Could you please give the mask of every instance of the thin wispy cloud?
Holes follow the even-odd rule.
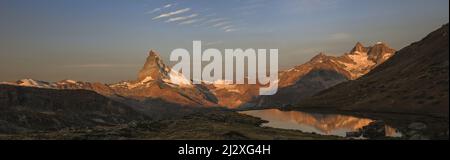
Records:
[[[176,5],[175,3],[171,4],[167,4],[161,7],[156,8],[150,11],[146,12],[146,14],[152,14],[162,11],[164,9],[166,9],[172,7]]]
[[[168,4],[164,5],[164,8],[169,8],[175,5],[176,4]]]
[[[150,11],[146,12],[146,14],[151,14],[161,11],[161,8],[156,8]]]
[[[222,27],[223,31],[224,30],[230,29],[234,27],[233,25],[230,25]]]
[[[213,23],[221,21],[228,20],[225,18],[213,18],[215,19],[211,19],[204,23]]]
[[[192,14],[188,16],[186,16],[176,17],[168,19],[166,22],[172,22],[181,21],[194,18],[198,16],[198,14]]]
[[[185,8],[183,9],[182,9],[175,11],[167,13],[162,14],[153,18],[152,19],[152,20],[156,20],[161,18],[165,18],[180,14],[187,12],[191,10],[190,8]]]
[[[152,18],[152,20],[156,20],[164,18],[166,23],[171,23],[175,22],[179,25],[192,25],[198,27],[202,26],[208,28],[215,28],[220,31],[227,32],[231,32],[239,30],[235,28],[235,24],[233,23],[233,19],[217,16],[217,13],[211,12],[210,9],[202,9],[195,11],[190,8],[186,7],[186,8],[160,14]],[[168,8],[172,8],[178,4],[174,3],[170,3],[162,6],[153,10],[147,13],[153,13],[162,12]],[[192,14],[185,14],[191,11],[197,12]],[[260,1],[255,1],[258,2]]]
[[[204,22],[198,25],[199,26],[204,26],[211,25],[213,23],[227,20],[227,18],[206,18]],[[213,17],[211,16],[204,16],[207,17]]]
[[[214,27],[220,27],[231,23],[228,21],[224,21],[222,22],[216,23],[213,25],[211,26]]]
[[[226,32],[230,32],[239,31],[237,29],[232,28],[224,30]]]
[[[193,19],[184,21],[178,24],[182,25],[185,25],[192,24],[206,20],[203,18],[199,18],[201,19]]]

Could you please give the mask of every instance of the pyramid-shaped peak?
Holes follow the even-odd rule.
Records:
[[[139,74],[138,80],[140,81],[151,78],[152,79],[162,79],[167,77],[170,70],[170,68],[164,64],[163,60],[159,57],[159,54],[155,51],[150,49],[149,54],[143,67],[139,73]]]
[[[328,56],[324,53],[322,52],[321,52],[319,54],[314,57],[315,58],[324,58]]]
[[[313,62],[318,61],[322,61],[328,58],[328,57],[325,53],[321,52],[317,55],[315,56],[310,60]]]
[[[159,57],[159,53],[154,50],[150,50],[148,55],[150,56]]]
[[[148,57],[147,57],[145,65],[150,65],[165,64],[162,61],[162,60],[159,55],[159,53],[153,50],[150,50],[148,54]]]
[[[358,46],[363,47],[364,47],[362,43],[361,42],[357,42],[355,46],[356,47],[360,47]]]
[[[367,52],[367,50],[363,45],[362,43],[358,42],[357,42],[355,46],[351,51],[351,53],[358,52]]]

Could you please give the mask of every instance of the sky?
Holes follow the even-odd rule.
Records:
[[[0,0],[0,81],[13,81],[25,78],[30,78],[52,82],[65,79],[108,83],[136,79],[137,73],[144,63],[149,49],[157,50],[163,59],[170,65],[175,64],[168,62],[171,51],[178,48],[185,48],[191,51],[193,40],[201,40],[204,48],[216,48],[224,52],[225,48],[279,49],[279,68],[284,69],[304,63],[321,51],[329,55],[341,55],[351,49],[358,41],[368,46],[380,41],[387,43],[393,48],[400,49],[420,39],[449,21],[449,0],[273,0],[103,0]]]

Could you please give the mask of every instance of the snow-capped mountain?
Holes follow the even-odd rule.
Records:
[[[381,42],[376,42],[378,43],[371,47],[365,47],[360,43],[358,42],[351,52],[347,53],[343,56],[336,58],[338,59],[333,62],[344,65],[344,69],[350,74],[350,79],[356,79],[367,73],[375,67],[382,63],[388,59],[393,56],[396,51],[388,47],[385,43]]]
[[[358,42],[349,52],[337,57],[331,56],[321,53],[314,57],[309,62],[279,73],[279,89],[276,95],[270,96],[264,96],[255,98],[246,104],[248,106],[277,106],[289,104],[294,104],[307,97],[338,84],[350,80],[355,80],[366,74],[373,69],[394,55],[396,51],[392,49],[385,43],[379,42],[370,47],[366,47]]]
[[[53,86],[53,85],[47,82],[43,81],[36,80],[30,79],[21,79],[23,80],[19,80],[14,83],[11,84],[13,84],[21,86],[33,87],[42,88],[52,88]]]
[[[5,84],[19,86],[30,87],[41,88],[54,89],[58,89],[58,84],[57,82],[53,83],[37,80],[26,78],[28,79],[22,79],[15,82],[0,82],[0,84]],[[72,80],[68,80],[66,81],[70,81],[72,82]],[[73,82],[76,83],[74,80]]]
[[[145,64],[139,72],[136,80],[119,82],[114,84],[93,83],[70,80],[65,80],[52,83],[30,79],[25,79],[14,82],[2,82],[4,84],[53,89],[80,89],[91,90],[106,96],[116,98],[126,98],[141,101],[156,100],[162,100],[169,103],[190,106],[225,106],[231,108],[250,106],[281,105],[295,103],[300,100],[311,95],[345,81],[354,80],[364,75],[394,55],[395,50],[388,47],[385,43],[380,42],[370,47],[364,47],[361,43],[357,43],[350,52],[338,57],[329,56],[325,54],[321,53],[314,57],[309,62],[279,73],[279,89],[277,95],[269,96],[259,97],[259,85],[231,85],[224,82],[226,81],[217,81],[211,84],[206,84],[198,85],[194,84],[180,73],[173,70],[163,62],[158,53],[152,50],[148,54]]]
[[[155,51],[150,51],[145,63],[143,67],[140,71],[136,80],[132,81],[124,81],[113,84],[108,84],[84,82],[72,80],[66,80],[55,82],[47,82],[30,79],[25,79],[14,82],[3,82],[0,84],[16,85],[21,86],[54,89],[78,89],[91,90],[103,95],[114,98],[123,97],[140,101],[161,100],[171,103],[187,106],[215,106],[217,100],[213,94],[205,87],[200,85],[195,85],[180,73],[165,65],[163,61]]]
[[[366,74],[371,70],[385,61],[394,55],[396,51],[388,46],[386,43],[379,42],[373,46],[369,47],[364,47],[359,41],[353,48],[350,52],[338,57],[328,56],[326,54],[322,53],[314,57],[308,62],[302,65],[297,66],[289,70],[280,73],[280,83],[281,87],[283,87],[295,84],[300,78],[308,73],[313,70],[324,69],[328,70],[332,70],[345,76],[347,79],[352,80],[356,79]]]
[[[69,89],[73,90],[77,89],[88,90],[96,91],[98,93],[106,96],[110,96],[114,95],[114,92],[108,85],[100,83],[83,82],[79,81],[71,80],[64,80],[56,82],[47,82],[39,80],[29,79],[24,79],[14,82],[0,82],[0,84],[4,84],[11,85],[29,87],[39,88],[50,89]]]
[[[173,70],[164,63],[156,51],[150,51],[143,68],[139,72],[137,80],[133,81],[125,81],[115,84],[109,85],[110,88],[115,91],[116,94],[126,97],[131,97],[135,99],[142,100],[149,98],[158,99],[162,99],[168,102],[185,105],[196,106],[214,106],[216,100],[212,93],[211,93],[200,85],[195,85],[180,73]]]
[[[448,120],[449,112],[449,80],[449,25],[446,24],[419,41],[415,42],[399,51],[391,58],[384,63],[380,65],[364,76],[352,82],[346,82],[326,90],[321,93],[305,99],[297,105],[291,108],[331,108],[334,110],[357,111],[366,113],[371,112],[381,113],[385,112],[394,115],[398,113],[402,114],[427,115],[431,117],[443,117]],[[379,46],[371,49],[376,51],[387,50]],[[383,60],[386,55],[378,55],[378,60]],[[448,131],[447,127],[442,133]]]
[[[146,62],[143,67],[138,74],[138,79],[135,81],[126,81],[115,84],[110,85],[111,87],[116,88],[121,88],[132,89],[140,87],[147,87],[153,82],[157,81],[169,85],[173,87],[194,87],[191,81],[178,72],[173,70],[165,64],[156,51],[150,50],[148,58],[147,56]]]

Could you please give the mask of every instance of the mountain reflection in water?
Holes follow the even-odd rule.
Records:
[[[364,118],[360,118],[352,116],[343,115],[335,114],[325,114],[309,113],[297,111],[281,111],[277,109],[269,109],[265,110],[255,110],[239,112],[242,114],[248,115],[260,118],[269,122],[264,124],[262,126],[284,129],[288,129],[299,130],[303,132],[310,133],[315,133],[325,135],[333,135],[345,137],[347,132],[352,132],[357,131],[363,127],[368,125],[375,120]],[[396,129],[386,125],[386,136],[392,137],[396,137],[400,136]]]

